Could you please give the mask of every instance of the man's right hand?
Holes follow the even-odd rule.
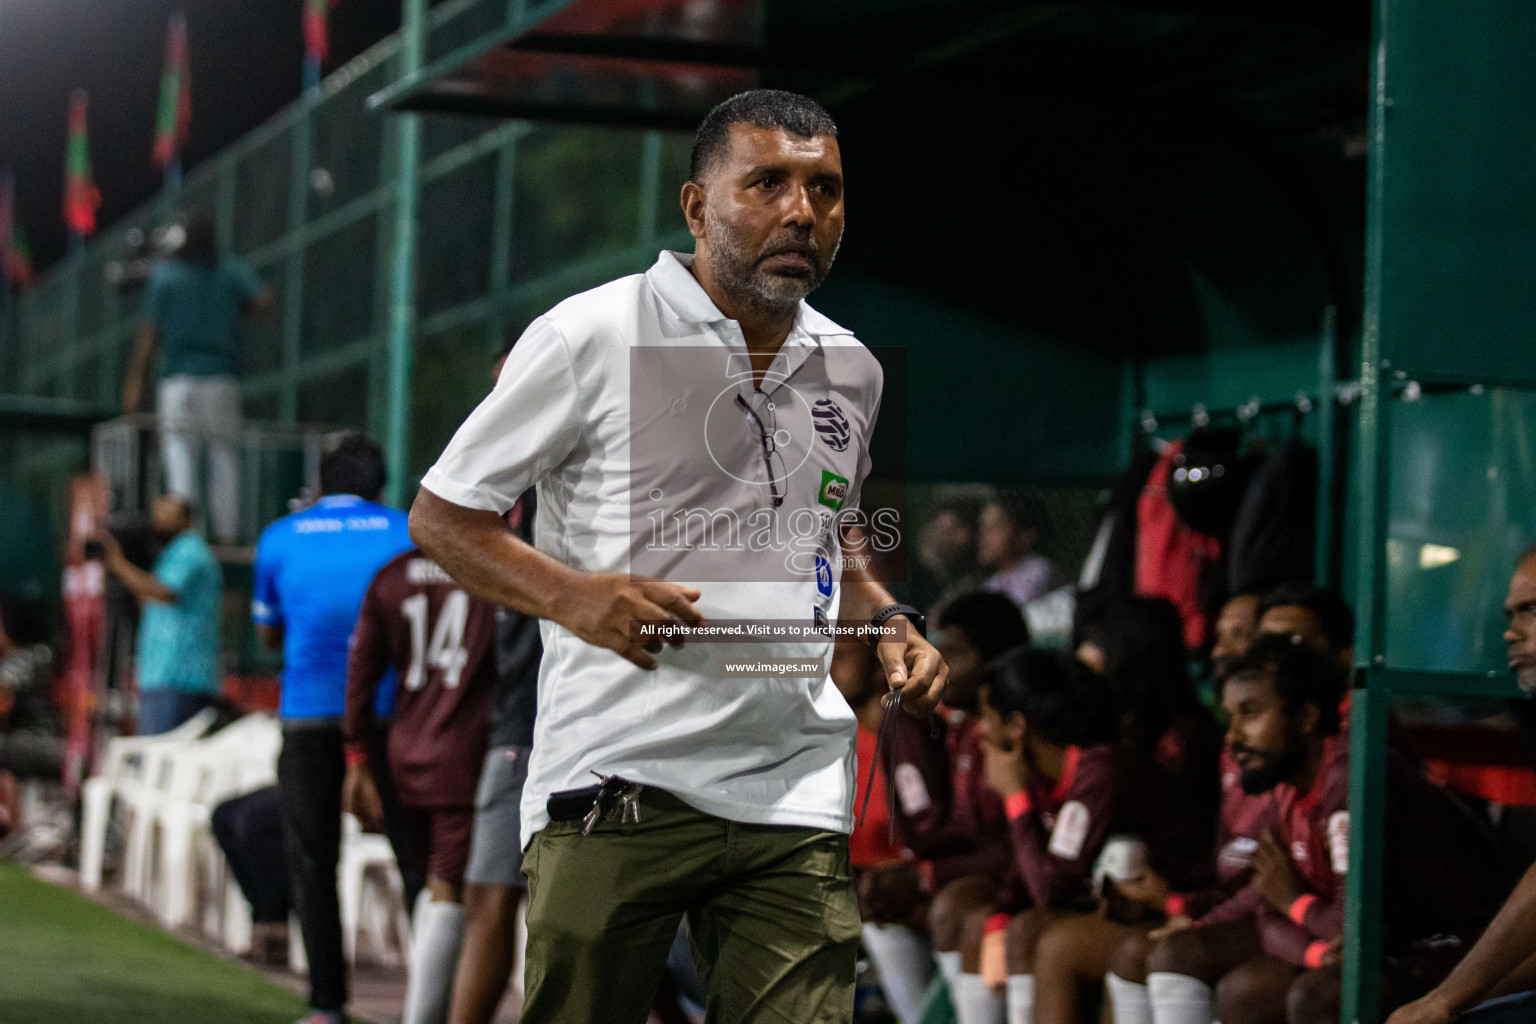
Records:
[[[1449,1024],[1459,1015],[1453,1011],[1440,999],[1438,990],[1433,990],[1427,995],[1396,1010],[1388,1019],[1387,1024]]]
[[[613,651],[643,669],[652,670],[659,664],[651,655],[662,651],[661,639],[638,643],[631,637],[631,623],[638,621],[663,622],[678,620],[691,625],[703,624],[704,618],[692,604],[702,596],[698,589],[681,586],[642,576],[626,574],[581,573],[556,600],[554,620],[587,643]],[[682,647],[682,640],[672,640],[671,646]]]

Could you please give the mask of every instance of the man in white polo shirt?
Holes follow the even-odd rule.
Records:
[[[833,629],[884,625],[874,649],[907,711],[926,715],[939,699],[947,671],[913,610],[898,605],[868,570],[870,547],[887,551],[899,521],[858,508],[884,378],[877,360],[846,331],[802,302],[827,274],[843,232],[843,180],[835,123],[817,103],[790,93],[759,89],[721,103],[699,127],[681,203],[696,244],[693,256],[664,252],[651,270],[567,299],[532,324],[513,350],[495,390],[467,420],[425,479],[412,512],[412,536],[471,593],[541,618],[545,651],[522,822],[530,901],[525,1023],[643,1021],[679,921],[685,914],[707,972],[711,1020],[845,1022],[851,1019],[859,915],[850,879],[846,836],[853,824],[855,717],[828,677]],[[538,486],[536,549],[515,537],[501,517],[530,483]],[[685,644],[654,629],[689,625]]]

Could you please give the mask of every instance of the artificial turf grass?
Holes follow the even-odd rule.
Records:
[[[281,1024],[290,1024],[306,1010],[302,998],[268,981],[251,968],[214,957],[156,929],[131,921],[66,889],[37,880],[13,864],[0,862],[0,1024]]]

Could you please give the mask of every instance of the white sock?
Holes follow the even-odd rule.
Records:
[[[1008,975],[1006,991],[1007,1009],[1007,1024],[1032,1024],[1035,989],[1033,975]]]
[[[934,960],[927,939],[905,926],[864,924],[862,929],[863,941],[879,974],[881,986],[896,1017],[907,1024],[916,1024],[920,1016],[923,998],[934,971]]]
[[[1153,1018],[1147,985],[1132,982],[1108,972],[1105,977],[1106,987],[1111,1007],[1114,1024],[1152,1024]]]
[[[407,991],[401,1024],[441,1024],[446,1018],[451,990],[464,933],[463,907],[457,903],[435,901],[419,904],[414,926]]]
[[[1213,990],[1210,986],[1193,977],[1167,972],[1155,972],[1148,975],[1147,988],[1154,1024],[1213,1024]]]
[[[955,988],[962,970],[962,954],[958,951],[936,951],[933,956],[940,973],[944,978],[947,986],[952,993]]]
[[[959,1024],[1004,1024],[1004,998],[987,985],[980,974],[960,973],[951,994]]]

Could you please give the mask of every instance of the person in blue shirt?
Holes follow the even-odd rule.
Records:
[[[220,620],[223,577],[218,563],[193,525],[195,508],[184,496],[169,494],[158,499],[152,509],[152,527],[164,545],[150,573],[129,561],[109,531],[101,530],[104,564],[142,603],[136,652],[139,699],[138,725],[141,735],[168,732],[214,702],[221,690]]]
[[[163,453],[169,490],[192,500],[199,497],[198,464],[204,440],[208,443],[211,466],[210,509],[214,535],[224,545],[236,542],[238,531],[238,464],[236,447],[241,426],[239,385],[238,328],[243,317],[261,315],[273,308],[272,292],[242,260],[218,254],[213,222],[195,212],[183,218],[184,243],[152,270],[144,291],[142,320],[123,390],[123,407],[126,414],[139,411],[145,374],[158,353],[158,401]]]
[[[298,916],[309,965],[311,1024],[342,1024],[346,1019],[347,984],[336,884],[345,764],[342,730],[349,640],[366,590],[380,567],[410,546],[406,513],[377,503],[385,482],[384,454],[374,441],[351,434],[321,460],[321,497],[315,505],[277,520],[262,532],[256,551],[253,618],[264,643],[284,652],[280,706],[284,737],[277,770],[294,907]]]

